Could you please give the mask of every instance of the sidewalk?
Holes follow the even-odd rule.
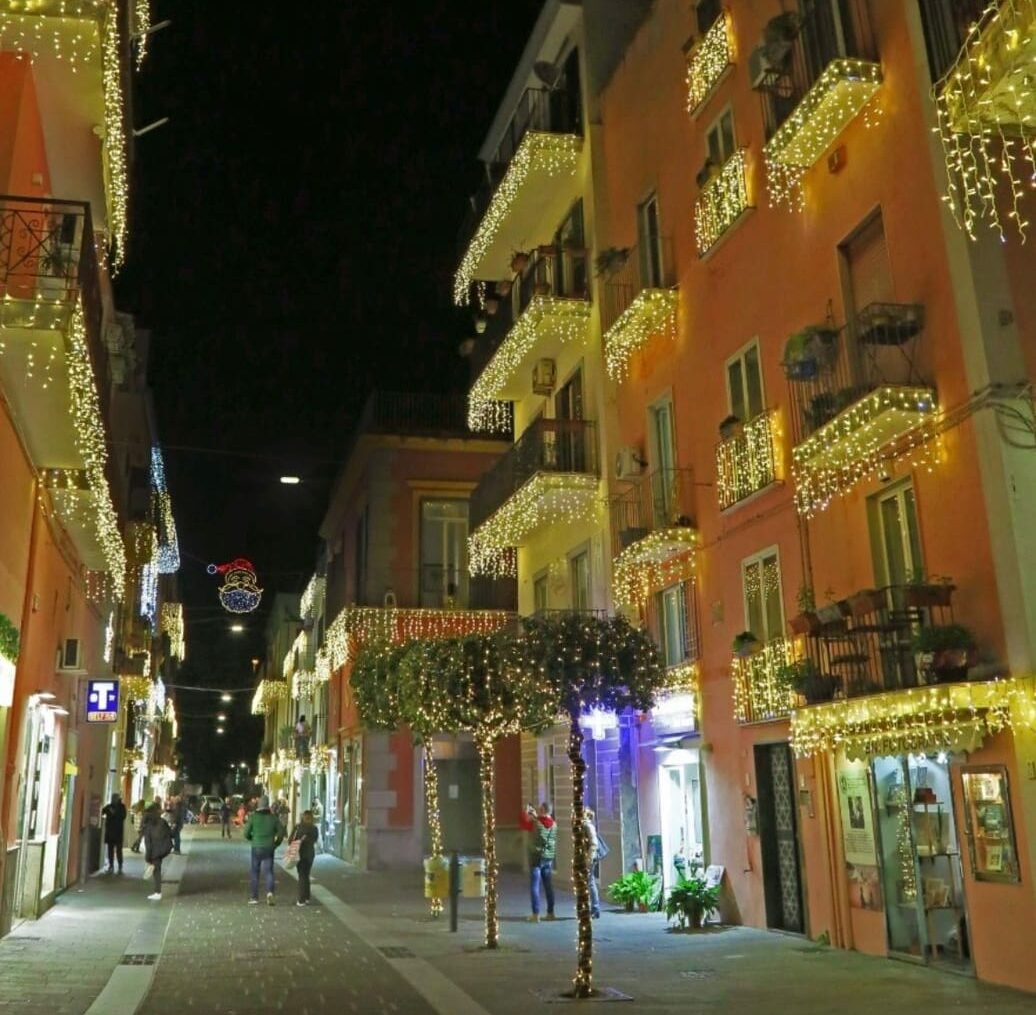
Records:
[[[717,928],[691,935],[667,933],[663,914],[628,914],[604,902],[602,918],[594,922],[594,983],[632,996],[637,1012],[728,1012],[826,1014],[836,1010],[847,1015],[915,1015],[919,1011],[967,1010],[969,1014],[1016,1015],[1033,1012],[1033,997],[957,975],[933,971],[908,963],[820,947],[803,938],[742,928]],[[383,872],[358,873],[334,857],[321,856],[315,868],[316,883],[327,888],[393,940],[446,976],[494,1015],[526,1015],[543,1002],[539,992],[566,991],[575,972],[576,925],[572,895],[559,891],[556,923],[527,924],[529,904],[523,875],[506,871],[501,875],[500,951],[484,952],[480,900],[462,900],[458,933],[449,934],[447,918],[430,919],[419,873]]]
[[[97,874],[65,891],[38,921],[26,920],[0,941],[0,1012],[13,1011],[26,1015],[80,1015],[90,1008],[124,960],[143,925],[155,921],[156,904],[167,915],[172,906],[176,883],[182,875],[187,856],[171,856],[164,865],[163,878],[171,884],[164,890],[168,897],[158,904],[146,901],[153,886],[142,879],[144,859],[126,848],[124,875]]]

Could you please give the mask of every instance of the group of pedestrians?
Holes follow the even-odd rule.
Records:
[[[249,905],[258,905],[260,880],[265,880],[267,906],[274,906],[275,894],[274,857],[276,850],[285,839],[284,813],[275,813],[267,796],[258,801],[257,809],[246,819],[243,837],[251,843],[250,891]],[[311,896],[310,879],[319,834],[312,810],[305,810],[288,839],[289,843],[299,845],[290,852],[298,873],[298,893],[296,905],[301,907],[309,904]]]

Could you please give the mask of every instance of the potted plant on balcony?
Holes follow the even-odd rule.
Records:
[[[777,71],[783,70],[791,54],[792,47],[801,25],[801,15],[796,11],[785,11],[770,19],[763,31],[762,53],[766,63],[770,69]]]
[[[910,580],[904,591],[904,601],[906,606],[918,609],[941,607],[950,607],[952,595],[956,588],[951,578],[944,576],[926,576],[924,570],[919,568],[912,573]]]
[[[706,156],[705,160],[701,168],[696,175],[696,183],[700,190],[705,188],[710,181],[720,174],[720,167],[714,162],[710,156]]]
[[[881,612],[886,606],[885,594],[879,590],[873,588],[860,590],[850,596],[848,601],[850,613],[854,619],[863,617],[867,615]]]
[[[530,258],[530,254],[525,251],[513,251],[510,264],[512,272],[516,275],[521,275],[527,268]]]
[[[846,617],[850,616],[850,608],[847,600],[835,600],[833,590],[829,589],[825,592],[828,602],[823,606],[818,608],[817,615],[822,627],[828,627],[836,624],[843,625]]]
[[[791,688],[804,699],[807,705],[826,703],[833,700],[838,686],[838,681],[833,676],[823,673],[811,658],[803,658],[782,665],[777,672],[778,679]]]
[[[793,635],[804,635],[815,634],[820,630],[821,624],[816,612],[815,597],[811,586],[804,584],[799,587],[797,602],[799,613],[788,621],[789,632]]]
[[[719,425],[719,432],[722,440],[728,440],[740,434],[743,428],[742,422],[738,416],[732,414],[725,418]]]
[[[838,331],[832,327],[827,325],[811,325],[790,336],[785,345],[782,363],[788,380],[805,381],[815,379],[822,368],[830,363],[836,350]]]
[[[595,272],[597,276],[610,275],[623,266],[629,256],[630,248],[609,247],[601,251],[595,259]]]
[[[966,680],[969,667],[974,661],[976,642],[973,633],[963,625],[955,624],[920,627],[913,636],[913,649],[922,659],[922,668],[930,670],[938,683],[951,683]]]
[[[748,658],[762,650],[762,644],[756,636],[750,631],[743,631],[735,636],[732,645],[732,651],[735,657],[742,659]]]

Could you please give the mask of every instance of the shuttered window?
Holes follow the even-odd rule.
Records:
[[[844,245],[843,252],[846,261],[848,282],[850,291],[847,295],[846,306],[854,315],[874,302],[893,302],[893,286],[882,218],[880,212],[862,226],[855,236]]]

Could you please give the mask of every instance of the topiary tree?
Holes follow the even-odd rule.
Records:
[[[583,739],[580,717],[594,708],[617,712],[630,708],[645,711],[653,705],[655,692],[665,685],[665,671],[657,649],[647,634],[620,616],[606,619],[586,614],[568,613],[544,619],[525,620],[523,636],[516,645],[521,656],[517,664],[526,673],[525,684],[546,687],[556,703],[555,714],[564,714],[570,727],[568,751],[572,784],[573,880],[578,921],[577,969],[572,992],[576,998],[591,997],[593,940],[589,890],[590,860],[584,807],[586,763],[582,753]]]

